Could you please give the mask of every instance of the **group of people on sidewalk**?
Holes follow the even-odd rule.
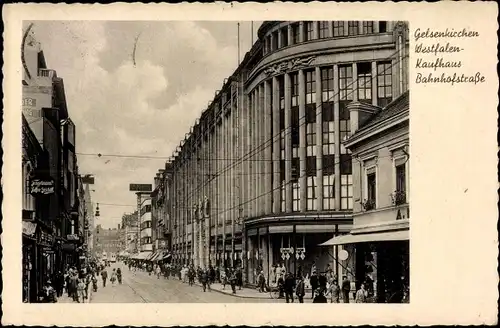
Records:
[[[329,264],[325,272],[319,273],[314,262],[313,262],[310,273],[304,276],[301,266],[298,270],[296,278],[292,273],[287,271],[284,265],[278,266],[273,266],[271,273],[271,286],[276,286],[279,291],[279,298],[284,298],[287,303],[294,302],[294,293],[300,303],[303,303],[306,295],[306,289],[310,288],[311,292],[311,299],[313,299],[313,303],[340,303],[350,303],[351,282],[344,274],[341,286],[339,286],[338,277],[334,275]],[[266,280],[263,269],[259,267],[259,273],[257,277],[257,288],[259,292],[271,291],[271,287],[266,282]],[[364,303],[368,301],[368,292],[364,283],[360,287],[356,293],[354,299],[355,303]]]

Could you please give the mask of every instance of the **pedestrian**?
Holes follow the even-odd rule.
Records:
[[[65,278],[61,271],[58,271],[58,272],[55,277],[55,288],[57,296],[57,297],[61,297],[63,293],[64,288],[64,284]]]
[[[65,276],[65,284],[66,292],[69,298],[70,296],[71,298],[71,288],[70,284],[71,276],[71,272],[69,268],[68,268],[66,272],[64,278]]]
[[[84,277],[82,276],[78,279],[77,286],[77,302],[80,303],[80,299],[83,303],[85,299],[85,284]]]
[[[156,267],[156,271],[157,279],[160,279],[161,273],[161,268],[158,264]]]
[[[96,276],[93,272],[92,277],[92,282],[93,288],[93,292],[97,292],[98,288],[98,284],[97,283],[98,281]]]
[[[332,280],[329,287],[329,291],[331,302],[332,303],[339,303],[340,292],[340,288],[338,284],[337,280],[332,279]]]
[[[285,278],[284,287],[286,299],[286,303],[288,303],[291,301],[292,304],[294,302],[293,291],[294,293],[295,284],[295,280],[292,274],[289,272]]]
[[[264,273],[265,272],[261,271],[260,272],[257,279],[258,283],[258,288],[259,292],[265,292],[266,290],[266,282],[265,278]]]
[[[117,271],[117,275],[118,283],[121,284],[122,284],[122,273],[120,268],[118,268]]]
[[[114,267],[113,270],[111,274],[110,281],[112,284],[113,287],[114,285],[115,280],[116,282],[116,270]]]
[[[236,294],[236,285],[237,281],[236,274],[234,269],[231,269],[230,278],[230,282],[233,294]]]
[[[313,298],[313,303],[327,303],[327,299],[324,294],[326,290],[322,287],[319,287],[316,291],[314,299]]]
[[[238,267],[237,270],[236,274],[237,278],[237,284],[239,288],[237,289],[241,290],[242,288],[243,282],[242,271],[240,267]]]
[[[222,288],[223,286],[222,290],[225,290],[225,287],[227,283],[227,277],[226,272],[225,270],[221,270],[220,273]]]
[[[367,301],[368,293],[366,289],[365,290],[365,285],[366,284],[362,283],[359,290],[356,293],[355,299],[355,303],[366,303]]]
[[[77,286],[78,288],[78,272],[77,274],[76,270],[72,270],[71,278],[70,280],[70,284],[71,294],[73,301],[77,301],[78,299],[78,291]]]
[[[42,302],[47,303],[56,303],[57,301],[56,293],[57,293],[55,289],[54,289],[50,280],[48,280],[45,285],[42,289],[42,293],[41,298],[42,298]]]
[[[108,275],[106,268],[103,268],[101,271],[101,275],[103,286],[103,288],[106,287],[106,283]]]
[[[214,267],[211,265],[210,264],[209,271],[209,276],[210,282],[211,284],[215,283],[216,275],[216,273]]]
[[[304,303],[305,289],[305,285],[304,278],[301,273],[298,277],[298,281],[296,289],[296,294],[299,301],[299,303]]]
[[[206,271],[204,269],[201,273],[200,281],[202,285],[203,292],[206,292],[206,288],[208,283],[208,276]]]
[[[91,280],[91,274],[90,269],[85,276],[85,291],[84,296],[85,294],[85,299],[89,299],[88,298],[89,292],[88,294],[89,287]]]
[[[311,298],[312,300],[315,296],[315,292],[316,290],[319,286],[319,279],[316,271],[313,271],[310,279],[311,289]]]
[[[347,277],[346,275],[343,276],[342,289],[343,302],[345,303],[349,303],[349,295],[351,288],[351,283]]]

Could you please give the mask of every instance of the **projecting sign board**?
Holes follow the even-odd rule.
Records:
[[[142,192],[151,192],[152,190],[152,184],[130,184],[129,191]]]

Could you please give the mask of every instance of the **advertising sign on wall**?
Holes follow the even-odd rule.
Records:
[[[50,195],[54,193],[55,191],[55,184],[54,180],[50,179],[32,179],[30,182],[30,194],[35,195]]]

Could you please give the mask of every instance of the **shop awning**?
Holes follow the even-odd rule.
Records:
[[[148,260],[153,261],[159,256],[159,251],[155,251],[155,252],[151,254],[151,255],[148,259]]]
[[[157,258],[154,260],[159,261],[169,258],[172,255],[167,251],[163,251],[165,252],[161,252]]]
[[[350,244],[367,242],[390,241],[394,241],[409,240],[409,230],[404,230],[400,231],[381,232],[365,234],[350,234],[333,237],[333,238],[319,245],[320,246],[328,246]]]
[[[140,260],[144,260],[148,258],[151,254],[151,252],[142,252],[137,255],[136,259]]]

